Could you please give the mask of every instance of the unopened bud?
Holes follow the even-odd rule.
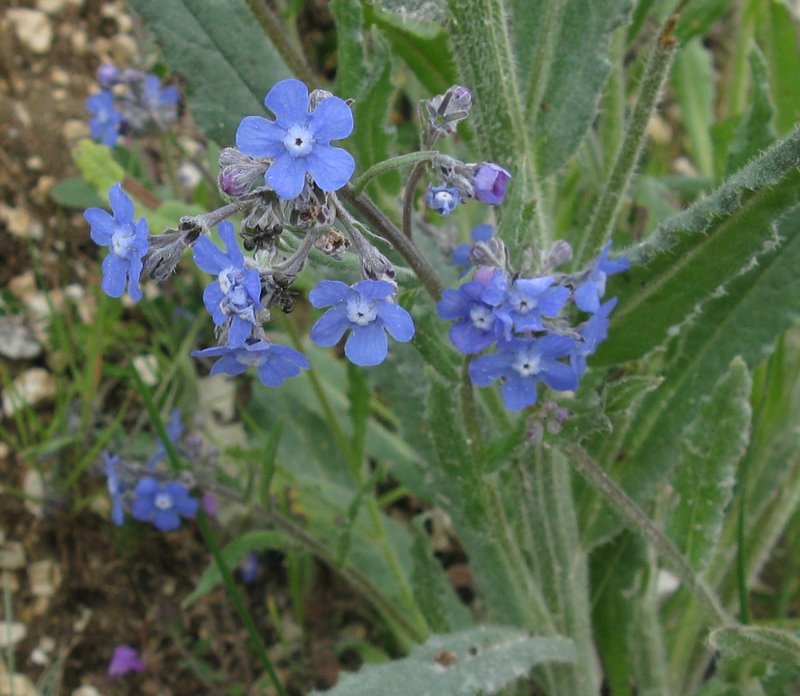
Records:
[[[467,118],[472,107],[473,93],[464,86],[454,85],[447,90],[444,94],[436,96],[424,103],[429,119],[429,128],[434,132],[440,135],[448,135],[454,133],[459,122]]]
[[[545,270],[553,269],[568,263],[573,259],[573,251],[571,245],[564,240],[557,240],[550,249],[547,254],[545,260]]]

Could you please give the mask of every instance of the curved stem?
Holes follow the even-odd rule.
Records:
[[[368,183],[374,178],[383,174],[411,165],[418,165],[432,160],[441,153],[435,150],[423,150],[391,158],[377,163],[360,175],[353,184],[354,194],[357,196],[361,194]]]

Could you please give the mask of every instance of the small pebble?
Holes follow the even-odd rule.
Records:
[[[8,541],[0,547],[0,569],[9,570],[17,570],[26,566],[26,557],[24,547],[20,542]]]
[[[25,406],[33,407],[50,401],[54,398],[56,389],[54,376],[44,368],[35,367],[27,370],[19,375],[3,393],[2,398],[3,412],[6,417],[12,416]]]
[[[42,348],[30,328],[19,316],[11,315],[7,316],[0,316],[0,355],[13,360],[19,360],[35,358],[41,353]]]
[[[6,15],[14,26],[18,39],[34,53],[42,55],[47,53],[51,48],[53,37],[53,30],[48,16],[43,11],[24,8],[13,8],[6,11]]]
[[[0,647],[4,648],[10,645],[15,645],[26,637],[27,633],[27,628],[22,622],[11,622],[3,621],[0,625]]]

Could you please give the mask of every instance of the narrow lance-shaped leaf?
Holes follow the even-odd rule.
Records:
[[[733,658],[745,658],[797,668],[800,663],[800,638],[795,634],[785,630],[764,626],[733,626],[718,629],[712,632],[709,638],[709,643],[724,655]]]
[[[736,466],[747,446],[751,413],[750,396],[752,383],[748,369],[743,361],[737,357],[733,362],[727,375],[720,381],[707,401],[701,405],[697,415],[680,436],[680,456],[673,486],[676,503],[667,526],[667,533],[695,569],[702,569],[717,544],[726,509],[732,497]]]
[[[244,0],[226,0],[222,2],[209,2],[205,0],[131,0],[131,5],[160,44],[166,61],[173,71],[185,74],[189,78],[187,89],[190,110],[196,122],[206,135],[220,144],[232,144],[238,122],[246,115],[264,113],[263,98],[272,84],[289,75],[289,70],[265,36]]]
[[[560,637],[532,637],[527,633],[518,629],[487,626],[449,634],[433,636],[423,645],[415,648],[408,657],[383,665],[366,667],[356,674],[343,674],[335,688],[325,692],[312,692],[318,696],[373,696],[378,693],[384,696],[444,696],[478,696],[482,694],[492,694],[526,676],[535,665],[552,662],[567,663],[574,661],[574,648],[571,641]]]

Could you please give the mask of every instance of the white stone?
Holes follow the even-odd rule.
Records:
[[[39,696],[39,692],[34,685],[30,678],[21,674],[14,674],[10,679],[4,663],[0,662],[0,696],[31,696]]]
[[[105,696],[97,688],[91,685],[83,685],[71,692],[71,696]]]
[[[31,330],[19,316],[0,316],[0,355],[13,360],[31,359],[37,356],[42,352],[42,347],[36,340]]]
[[[90,134],[90,130],[88,125],[85,121],[76,119],[68,119],[62,127],[62,134],[66,141],[71,145],[75,144],[79,139],[88,138]]]
[[[134,367],[142,380],[148,386],[154,386],[158,384],[159,380],[159,374],[157,357],[152,354],[147,354],[134,357],[133,362]]]
[[[25,567],[26,561],[26,557],[24,547],[20,542],[8,541],[0,547],[0,568],[6,570],[16,570]]]
[[[66,4],[65,0],[37,0],[36,4],[38,9],[50,15],[59,13],[64,8]]]
[[[23,490],[27,496],[24,502],[24,508],[34,516],[41,519],[44,515],[43,502],[45,495],[45,484],[44,479],[41,473],[32,469],[26,471],[23,480]]]
[[[40,54],[46,54],[52,45],[53,33],[52,27],[47,15],[43,11],[24,8],[13,8],[8,10],[6,14],[8,18],[14,25],[17,36],[22,43],[35,53]]]
[[[52,82],[57,85],[63,87],[69,86],[71,82],[71,78],[69,73],[61,67],[57,66],[51,70],[50,78]]]
[[[0,203],[0,218],[5,224],[9,232],[14,236],[25,239],[40,240],[44,237],[44,229],[43,225],[40,221],[34,220],[28,210],[22,207],[10,206]]]
[[[3,393],[2,398],[3,412],[5,416],[9,417],[13,415],[26,405],[32,407],[52,400],[56,391],[54,376],[43,368],[36,367],[27,370],[17,377]]]
[[[27,628],[22,622],[11,622],[3,621],[0,625],[0,647],[4,648],[10,645],[15,645],[26,637],[27,633]]]
[[[31,593],[36,596],[52,597],[60,586],[62,578],[60,567],[51,559],[44,559],[28,565],[28,576]]]

